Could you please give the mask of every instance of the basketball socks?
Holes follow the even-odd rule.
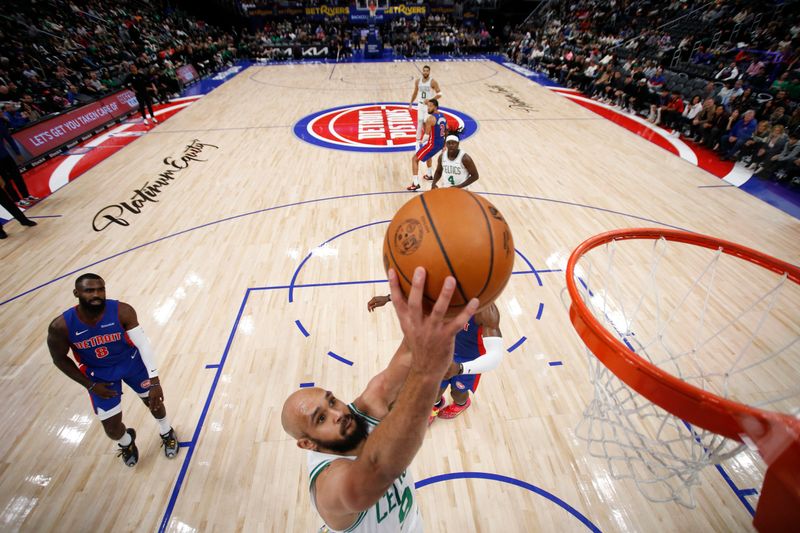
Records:
[[[418,186],[420,186],[420,181],[418,176],[417,175],[413,175],[412,177],[412,181],[413,185]]]
[[[431,179],[432,179],[433,175],[433,168],[431,167],[427,167],[427,170],[426,170],[428,178]]]
[[[156,419],[157,424],[158,423],[160,435],[165,435],[169,433],[171,429],[171,425],[169,421],[167,416],[163,417],[165,418],[160,419]]]
[[[132,438],[130,433],[126,431],[123,436],[123,437],[118,440],[117,439],[118,444],[122,447],[128,447],[132,442]]]

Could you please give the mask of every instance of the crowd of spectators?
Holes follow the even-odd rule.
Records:
[[[127,0],[108,2],[97,0],[74,2],[53,0],[46,2],[6,2],[4,13],[0,20],[0,102],[3,106],[3,117],[14,130],[50,114],[63,112],[71,107],[91,101],[125,86],[131,63],[152,79],[156,99],[163,101],[180,90],[181,82],[176,72],[182,65],[192,65],[200,75],[215,70],[234,58],[236,51],[234,37],[193,19],[184,13],[168,13],[164,5]]]
[[[564,85],[577,88],[593,98],[666,127],[674,137],[680,135],[716,151],[722,159],[738,161],[752,169],[757,177],[800,186],[800,25],[797,4],[781,6],[771,2],[757,3],[739,0],[657,2],[653,0],[581,0],[577,2],[556,2],[511,32],[505,51],[515,62],[537,70]]]
[[[388,31],[389,42],[395,57],[422,58],[435,54],[458,56],[492,52],[500,50],[501,42],[499,35],[492,36],[486,24],[476,21],[468,23],[457,21],[456,16],[443,15],[434,13],[425,17],[403,18],[395,19],[389,24]]]

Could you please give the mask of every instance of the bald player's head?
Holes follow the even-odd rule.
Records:
[[[300,448],[330,453],[345,454],[352,452],[361,444],[368,434],[366,422],[352,413],[346,404],[335,397],[332,392],[318,387],[299,389],[291,394],[284,403],[281,414],[281,422],[285,431],[295,439]]]

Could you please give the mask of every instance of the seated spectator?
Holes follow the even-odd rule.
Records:
[[[723,133],[729,130],[731,120],[731,115],[726,112],[723,106],[719,105],[715,109],[714,115],[704,133],[703,138],[703,144],[707,147],[715,149],[718,147],[717,141]]]
[[[800,159],[800,144],[797,131],[790,131],[788,135],[788,139],[780,153],[772,156],[765,160],[762,166],[755,175],[761,179],[772,179],[775,181],[784,181],[789,175],[790,165],[794,165],[796,160]]]
[[[700,113],[703,108],[703,104],[699,95],[695,95],[691,100],[689,105],[685,106],[678,124],[678,128],[682,130],[685,136],[691,135],[691,127],[694,120]]]
[[[709,132],[712,126],[712,122],[715,116],[715,106],[713,98],[709,97],[704,100],[701,111],[691,122],[691,136],[690,140],[696,142],[704,140],[705,135]]]
[[[779,154],[783,149],[787,141],[787,137],[783,125],[776,125],[771,128],[770,134],[767,139],[756,151],[751,158],[750,162],[747,164],[747,168],[756,167],[755,173],[760,171],[762,163],[765,159],[769,159],[773,156]]]
[[[786,126],[788,123],[789,116],[788,118],[785,114],[785,108],[781,106],[777,107],[769,117],[769,122],[773,124],[780,124]]]
[[[663,75],[663,68],[659,66],[656,70],[655,75],[648,80],[648,86],[653,93],[659,93],[664,85],[666,81]]]
[[[24,95],[21,100],[20,105],[20,113],[26,115],[30,122],[36,122],[47,113],[34,103],[32,95]]]
[[[662,123],[672,131],[669,132],[673,135],[677,135],[677,128],[680,127],[681,119],[685,106],[680,94],[678,91],[673,91],[665,104],[658,109],[657,114],[656,124]]]
[[[751,138],[756,128],[755,114],[755,110],[747,110],[741,118],[736,121],[729,131],[722,135],[719,143],[722,151],[721,160],[733,160],[737,154],[747,140]]]
[[[29,122],[29,118],[25,113],[20,111],[18,105],[12,102],[7,102],[4,106],[3,116],[7,122],[10,129],[15,130],[24,127]]]
[[[757,122],[756,130],[753,132],[752,137],[743,144],[739,153],[738,159],[744,162],[749,163],[752,159],[754,155],[768,140],[771,134],[771,124],[765,120]]]
[[[715,79],[717,79],[724,82],[737,80],[739,76],[739,71],[735,62],[731,62],[729,65],[723,68],[715,75]]]
[[[788,77],[789,79],[789,72],[785,72],[779,76],[779,78],[774,81],[769,88],[769,92],[775,94],[781,91],[786,91],[788,88],[790,83]]]

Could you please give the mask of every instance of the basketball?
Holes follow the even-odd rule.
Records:
[[[432,308],[447,276],[452,275],[458,281],[447,315],[454,316],[473,298],[480,298],[480,310],[492,303],[504,289],[512,272],[515,252],[511,231],[504,217],[491,203],[482,197],[460,188],[445,188],[431,190],[415,197],[402,206],[391,220],[384,239],[383,260],[385,269],[394,268],[397,273],[402,291],[408,296],[414,269],[418,266],[425,267],[427,274],[423,299],[426,309]]]

